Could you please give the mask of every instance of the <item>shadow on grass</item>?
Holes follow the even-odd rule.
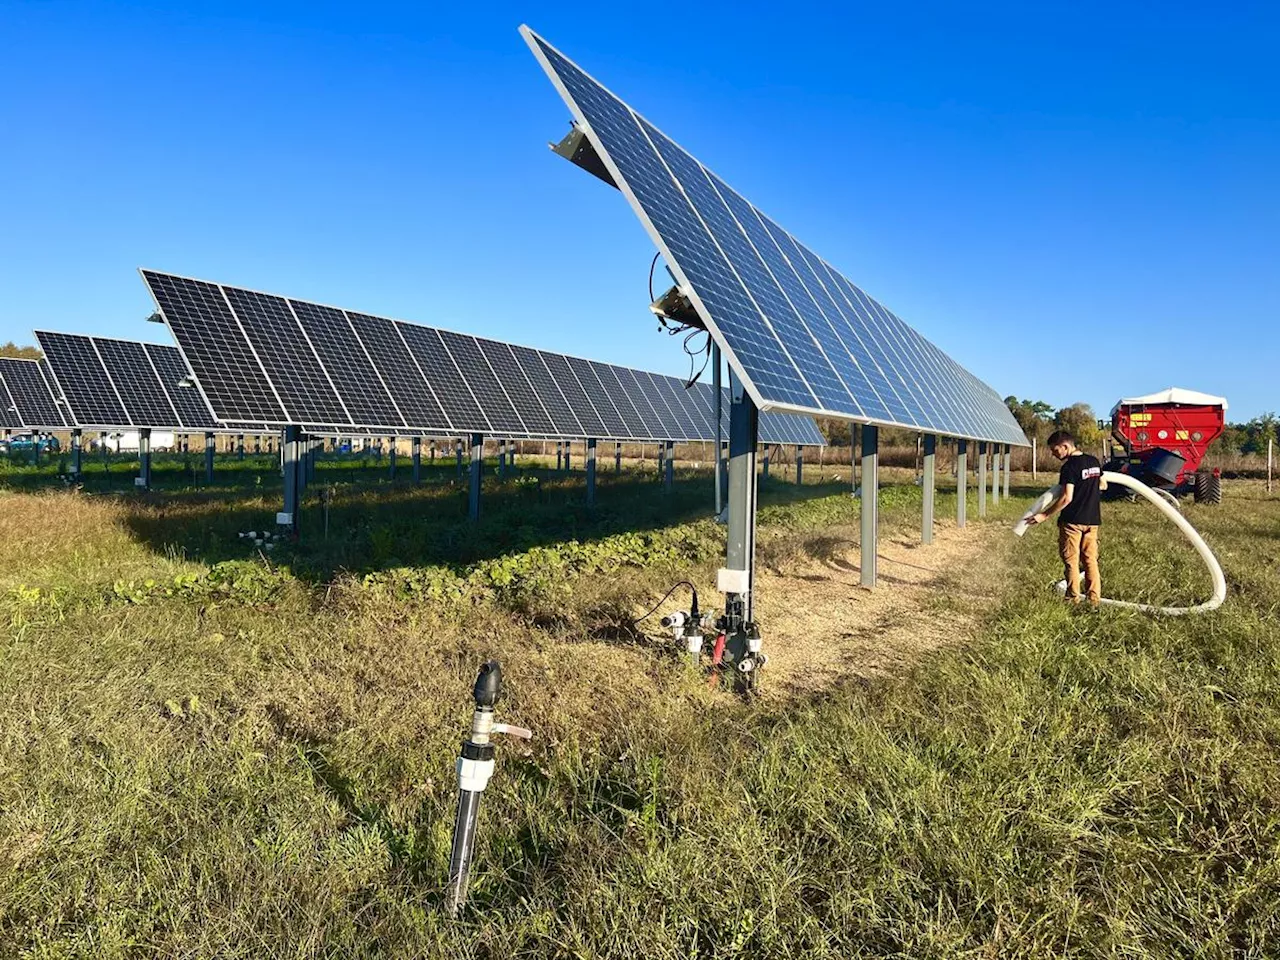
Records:
[[[597,473],[596,506],[587,507],[585,475],[581,468],[568,473],[525,463],[497,478],[495,461],[485,462],[480,521],[468,519],[468,486],[452,458],[422,462],[422,483],[413,483],[411,464],[402,457],[393,480],[387,461],[368,457],[321,458],[298,512],[298,540],[275,554],[306,582],[326,583],[338,572],[361,574],[394,568],[439,565],[457,569],[480,561],[572,540],[587,542],[627,532],[647,532],[710,517],[715,496],[710,469],[678,468],[672,491],[665,491],[654,469],[626,467],[619,473],[607,462]],[[269,456],[217,459],[213,484],[205,482],[203,456],[174,454],[153,457],[151,491],[135,488],[136,459],[125,455],[85,461],[79,487],[88,495],[116,498],[136,508],[127,511],[123,522],[133,536],[159,554],[177,553],[207,563],[244,558],[250,551],[241,533],[274,530],[283,495],[276,460]],[[773,477],[761,484],[760,504],[784,504],[828,496],[846,490],[840,482],[797,485]],[[29,492],[66,487],[54,461],[39,468],[19,467],[0,472],[0,487]]]

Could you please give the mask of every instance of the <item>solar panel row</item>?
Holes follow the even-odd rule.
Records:
[[[7,428],[24,428],[36,430],[63,429],[71,425],[56,399],[52,377],[45,362],[13,358],[0,358],[0,404],[4,409],[0,414],[0,426]]]
[[[1027,442],[1000,396],[795,239],[624,103],[529,29],[521,27],[523,35],[608,170],[667,259],[686,293],[758,406],[911,428],[933,433],[1022,445]]]
[[[712,388],[700,383],[689,389],[678,379],[253,291],[144,270],[143,277],[217,419],[223,423],[297,424],[314,433],[463,434],[480,433],[504,437],[594,438],[641,441],[702,441],[714,437]],[[824,441],[810,417],[778,413],[761,417],[761,438],[766,442],[814,445]]]
[[[191,378],[178,350],[171,346],[37,330],[35,334],[52,372],[51,382],[65,404],[68,424],[84,428],[113,428],[129,427],[211,431],[218,427],[209,408],[193,385],[182,385]]]

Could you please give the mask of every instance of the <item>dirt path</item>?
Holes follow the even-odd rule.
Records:
[[[877,588],[869,590],[860,586],[859,553],[855,542],[848,542],[825,560],[803,559],[787,562],[785,572],[762,570],[758,573],[756,616],[768,629],[764,645],[769,658],[764,696],[797,696],[842,679],[883,675],[908,667],[929,651],[971,638],[982,611],[997,597],[996,585],[1010,561],[1010,551],[1002,549],[1000,525],[974,524],[962,531],[951,525],[939,526],[933,545],[921,546],[918,535],[881,536]]]

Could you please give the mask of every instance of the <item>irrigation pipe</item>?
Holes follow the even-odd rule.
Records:
[[[1213,611],[1224,602],[1226,595],[1225,577],[1219,562],[1202,537],[1178,511],[1159,495],[1162,491],[1156,491],[1128,475],[1107,471],[1102,474],[1108,484],[1116,484],[1129,488],[1155,505],[1167,518],[1171,520],[1191,543],[1207,567],[1213,582],[1213,592],[1209,601],[1193,606],[1169,607],[1103,598],[1100,603],[1110,606],[1150,613],[1174,616]],[[1014,527],[1014,533],[1021,537],[1029,527],[1031,518],[1049,506],[1062,493],[1062,487],[1057,485],[1040,496]],[[1065,593],[1066,581],[1061,579],[1056,586],[1059,591]]]

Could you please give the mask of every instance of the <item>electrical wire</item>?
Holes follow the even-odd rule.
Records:
[[[632,627],[638,627],[639,624],[651,616],[682,586],[687,586],[691,591],[694,602],[693,606],[696,607],[697,592],[696,587],[689,581],[683,580],[678,582],[645,614],[632,622]]]

